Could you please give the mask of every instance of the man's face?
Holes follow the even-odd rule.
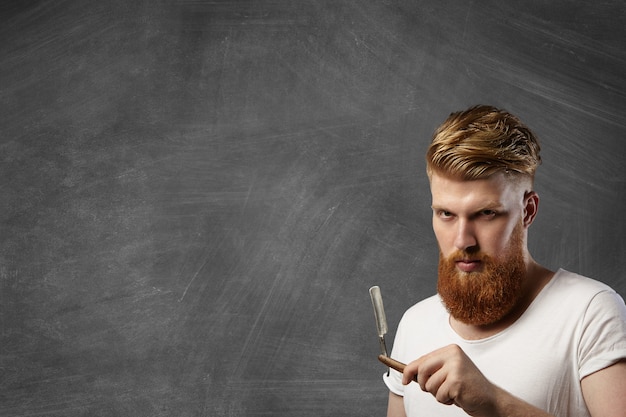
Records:
[[[527,194],[522,184],[507,180],[504,174],[497,174],[488,179],[471,181],[456,180],[434,174],[431,178],[433,217],[433,226],[440,248],[439,280],[438,285],[439,294],[453,317],[465,323],[479,325],[491,324],[501,319],[512,309],[522,294],[522,286],[526,270],[526,225],[524,221]]]

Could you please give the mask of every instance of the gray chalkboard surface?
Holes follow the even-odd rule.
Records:
[[[561,267],[602,280],[626,296],[626,166],[626,14],[623,0],[597,2],[545,1],[214,1],[31,0],[2,2],[0,17],[1,134],[0,143],[0,416],[383,416],[388,393],[380,378],[385,369],[376,359],[378,344],[368,287],[380,285],[392,330],[407,307],[434,292],[437,250],[430,223],[430,198],[422,156],[433,129],[451,112],[479,103],[493,104],[518,114],[542,139],[544,163],[536,180],[541,199],[540,216],[531,229],[531,247],[536,259],[553,269]]]

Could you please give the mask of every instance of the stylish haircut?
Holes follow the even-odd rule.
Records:
[[[506,111],[491,106],[479,105],[460,112],[452,113],[435,132],[426,154],[427,170],[429,177],[434,173],[464,180],[486,179],[496,173],[501,172],[534,179],[536,169],[541,162],[540,146],[534,134],[515,116]]]

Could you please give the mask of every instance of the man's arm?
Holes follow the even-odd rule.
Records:
[[[582,379],[581,386],[584,398],[591,415],[594,417],[626,417],[626,360],[623,360],[611,366],[596,372]]]
[[[406,417],[405,409],[404,408],[403,397],[393,393],[394,392],[390,392],[389,395],[387,414],[387,417]]]
[[[471,416],[530,416],[539,417],[550,416],[547,413],[527,403],[488,381],[458,346],[450,345],[422,357],[406,366],[403,375],[403,384],[410,384],[416,374],[421,390],[429,392],[441,403],[461,407]],[[582,379],[581,386],[585,402],[592,417],[626,417],[626,359],[611,366],[596,372]],[[402,408],[402,414],[388,414],[388,417],[405,416]],[[389,411],[391,408],[393,400],[390,394]],[[403,399],[399,396],[401,404]]]
[[[429,392],[441,403],[448,405],[455,405],[461,408],[469,415],[479,417],[503,416],[516,417],[550,417],[548,413],[533,406],[488,381],[458,345],[450,345],[432,352],[412,362],[404,368],[402,384],[409,384],[417,374],[417,382],[423,391]]]

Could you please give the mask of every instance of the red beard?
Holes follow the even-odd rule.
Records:
[[[511,240],[504,257],[500,260],[495,260],[490,256],[477,252],[457,251],[445,259],[440,252],[439,268],[438,291],[449,313],[456,319],[464,323],[474,325],[486,325],[494,323],[505,317],[513,308],[522,296],[522,286],[526,271],[525,266],[523,248],[523,230],[521,224],[514,228]],[[481,259],[483,267],[479,272],[463,272],[456,268],[455,259],[468,258]]]

